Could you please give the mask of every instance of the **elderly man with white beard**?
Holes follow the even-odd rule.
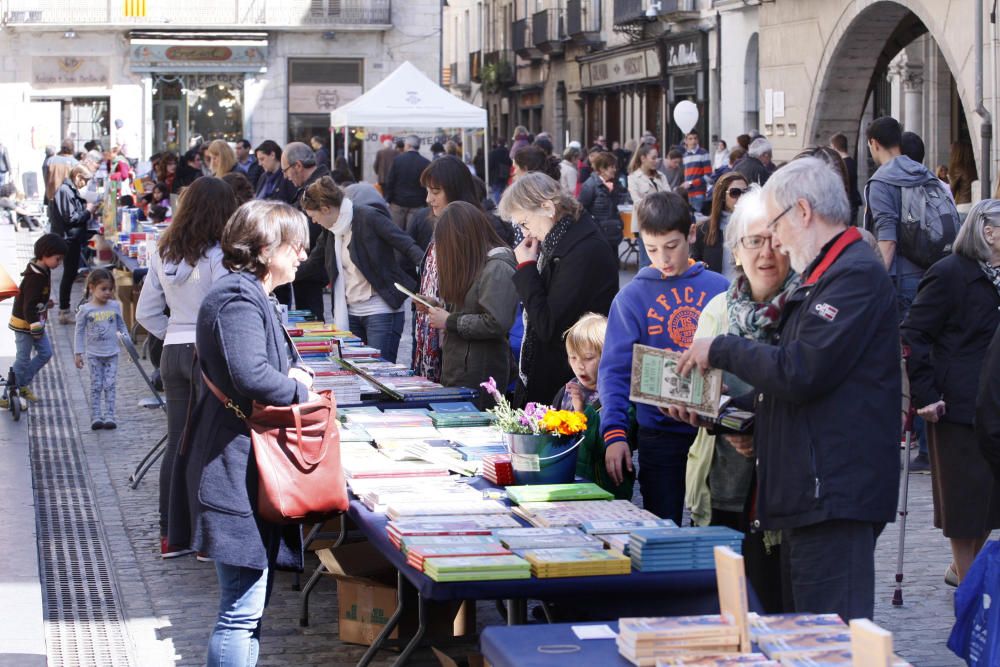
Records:
[[[770,345],[731,335],[696,340],[679,361],[681,374],[713,367],[729,371],[755,387],[742,401],[757,412],[752,446],[758,461],[757,520],[761,529],[782,531],[782,545],[788,552],[795,612],[839,614],[844,620],[872,617],[874,602],[874,546],[882,527],[895,518],[898,494],[901,390],[900,349],[894,290],[883,264],[849,223],[850,207],[840,175],[816,158],[794,160],[774,174],[763,188],[775,250],[788,255],[793,269],[802,276],[802,284],[790,296],[782,312],[776,344]],[[694,417],[682,409],[670,408],[671,416],[692,421]],[[748,450],[751,444],[745,440],[734,445]]]

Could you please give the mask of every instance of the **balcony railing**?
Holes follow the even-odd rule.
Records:
[[[474,51],[469,54],[469,73],[471,81],[477,83],[481,83],[482,63],[482,51]]]
[[[531,33],[531,25],[527,19],[519,19],[512,24],[512,42],[514,52],[519,56],[526,59],[538,59],[542,57],[542,52],[536,48],[532,40]]]
[[[145,16],[125,16],[126,2],[115,0],[1,0],[2,19],[5,24],[22,27],[38,26],[81,27],[103,25],[119,25],[151,28],[174,27],[258,27],[276,28],[354,26],[389,26],[391,22],[391,0],[171,0],[167,2],[147,2]]]
[[[566,9],[566,19],[567,35],[572,39],[580,43],[595,43],[600,41],[601,19],[601,9],[600,0],[567,0]]]
[[[565,35],[563,13],[561,9],[546,9],[534,13],[532,20],[532,36],[534,45],[543,52],[553,54],[562,52]]]

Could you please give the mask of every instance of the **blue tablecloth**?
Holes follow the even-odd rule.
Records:
[[[613,631],[618,632],[618,623],[613,621],[605,623],[533,625],[515,626],[492,626],[484,629],[480,637],[481,653],[492,667],[635,667],[630,662],[620,655],[614,639],[578,640],[570,625],[609,625]]]
[[[148,272],[148,267],[140,267],[137,259],[130,257],[117,246],[112,246],[116,262],[120,267],[132,273],[134,284],[138,285],[145,277]]]
[[[624,575],[439,583],[406,564],[406,557],[390,541],[385,530],[387,520],[384,514],[371,512],[359,500],[353,499],[347,513],[376,549],[386,557],[427,600],[442,600],[539,599],[586,604],[591,612],[599,606],[600,618],[615,618],[632,615],[681,615],[719,612],[715,570],[680,572],[636,572]],[[750,609],[760,611],[759,603],[753,591],[749,590]],[[472,483],[479,488],[490,486],[486,480],[477,477]]]

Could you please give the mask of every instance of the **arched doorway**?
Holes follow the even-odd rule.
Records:
[[[930,27],[934,18],[924,2],[899,2],[892,0],[878,1],[851,3],[832,33],[824,52],[812,97],[804,137],[807,144],[825,145],[834,133],[843,132],[852,144],[864,148],[863,133],[865,124],[873,117],[890,114],[901,120],[906,128],[920,134],[928,148],[925,163],[932,168],[939,163],[946,163],[952,142],[968,142],[974,104],[971,99],[963,99],[964,89],[955,82],[955,60]],[[860,180],[865,177],[866,152],[859,150]],[[904,121],[909,110],[910,122]]]
[[[760,129],[759,112],[760,79],[759,74],[759,33],[754,33],[749,40],[746,51],[744,70],[744,108],[745,112],[744,129]]]

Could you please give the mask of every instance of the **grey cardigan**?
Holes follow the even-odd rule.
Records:
[[[504,247],[491,250],[482,270],[467,293],[463,304],[452,306],[453,310],[447,319],[447,330],[442,348],[442,385],[447,386],[464,386],[478,389],[479,384],[492,376],[500,387],[507,386],[511,367],[511,355],[508,344],[507,335],[514,322],[518,301],[518,296],[512,281],[516,266],[514,254],[509,248]]]

